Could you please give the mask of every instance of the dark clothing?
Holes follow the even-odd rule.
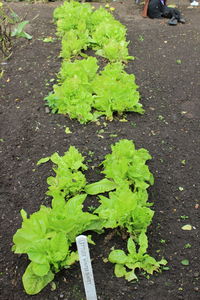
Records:
[[[170,18],[174,17],[179,21],[181,17],[180,13],[176,8],[172,8],[168,7],[167,8],[166,1],[162,0],[150,0],[148,7],[147,15],[151,18],[161,18],[163,17]]]
[[[178,9],[174,8],[172,8],[165,6],[163,12],[163,17],[169,18],[171,19],[173,17],[179,21],[180,21],[181,17],[181,15]]]
[[[151,18],[162,18],[163,16],[163,12],[165,4],[164,4],[159,0],[150,0],[148,7],[147,15]]]

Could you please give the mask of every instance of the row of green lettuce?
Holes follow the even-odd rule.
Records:
[[[23,209],[21,215],[23,220],[21,228],[17,230],[13,238],[13,251],[18,254],[27,254],[30,262],[22,278],[23,284],[26,292],[31,295],[37,294],[49,283],[54,279],[55,274],[63,268],[68,268],[78,260],[77,251],[73,251],[76,237],[81,234],[87,234],[89,243],[94,243],[90,237],[93,232],[101,234],[107,229],[117,229],[121,234],[126,232],[127,238],[127,251],[116,249],[112,250],[107,260],[115,264],[115,276],[124,277],[129,281],[137,279],[135,270],[140,269],[147,273],[151,274],[155,271],[160,271],[167,262],[163,259],[157,261],[147,253],[148,244],[147,229],[151,223],[154,213],[148,200],[147,188],[154,183],[153,176],[145,162],[151,158],[147,150],[143,149],[136,150],[132,140],[122,140],[111,146],[112,150],[111,154],[107,154],[101,165],[104,178],[98,182],[88,183],[84,172],[89,168],[84,162],[84,158],[75,147],[71,146],[67,152],[62,156],[56,153],[39,161],[38,165],[49,161],[53,162],[55,175],[47,178],[48,189],[47,195],[53,198],[50,207],[42,205],[38,211],[29,216]],[[57,34],[62,40],[62,46],[61,55],[63,62],[57,77],[57,84],[53,86],[53,91],[46,99],[52,111],[68,115],[73,119],[77,119],[81,123],[97,120],[99,116],[105,115],[107,119],[112,120],[114,112],[121,114],[126,111],[145,112],[139,102],[140,97],[134,75],[130,75],[125,72],[123,63],[132,58],[128,54],[128,42],[126,42],[126,28],[111,15],[107,10],[102,7],[94,11],[89,4],[70,1],[55,9],[54,18],[57,23]],[[110,61],[104,69],[100,72],[96,57],[87,57],[83,51],[89,48],[95,50],[97,55],[103,56]],[[89,207],[85,211],[86,205],[84,201],[91,195],[96,196],[98,205],[92,212]]]
[[[96,121],[101,115],[105,115],[107,119],[112,120],[115,112],[121,114],[127,111],[141,113],[145,112],[139,102],[140,97],[134,75],[127,74],[123,63],[132,58],[128,53],[128,43],[126,40],[126,30],[125,26],[115,19],[112,14],[102,7],[93,10],[90,4],[70,1],[55,9],[54,16],[57,26],[57,34],[62,40],[62,48],[60,56],[64,59],[58,77],[58,82],[53,87],[53,91],[45,99],[53,113],[67,114],[72,119],[77,119],[82,124],[91,121]],[[81,59],[80,55],[87,57],[82,51],[89,48],[95,50],[97,55],[107,58],[109,62],[103,70],[98,72],[99,67],[96,58],[92,57]]]
[[[63,5],[55,9],[54,14],[54,18],[57,24],[57,33],[60,38],[62,38],[62,44],[61,57],[68,59],[75,57],[83,51],[89,48],[95,50],[97,55],[103,56],[112,62],[121,61],[126,61],[134,58],[128,54],[128,46],[129,42],[126,41],[126,27],[114,18],[112,14],[102,7],[95,10],[93,8],[89,3],[80,3],[76,1],[65,1]]]
[[[138,279],[134,269],[140,269],[149,274],[162,270],[161,266],[167,263],[164,259],[157,261],[147,253],[148,243],[146,232],[152,220],[154,213],[148,200],[147,188],[153,184],[154,178],[145,162],[152,158],[146,149],[136,150],[132,140],[121,140],[111,147],[113,152],[106,155],[104,160],[101,164],[104,178],[97,182],[88,183],[84,172],[88,167],[84,162],[84,158],[74,146],[70,146],[69,150],[62,156],[56,153],[39,161],[38,165],[51,161],[54,165],[53,170],[56,174],[47,178],[48,189],[47,194],[52,197],[51,207],[42,205],[38,211],[29,216],[23,209],[21,215],[23,219],[21,228],[17,230],[13,238],[13,251],[18,254],[27,254],[30,262],[22,278],[23,283],[26,293],[33,295],[38,293],[49,283],[54,279],[55,274],[64,268],[68,268],[79,259],[77,252],[72,250],[77,236],[81,234],[87,234],[89,242],[94,243],[91,238],[92,232],[102,233],[107,229],[117,229],[120,233],[127,231],[127,251],[116,249],[112,250],[107,260],[115,264],[115,276],[124,277],[129,281]],[[98,203],[97,207],[92,213],[85,209],[84,201],[88,195],[96,196]]]

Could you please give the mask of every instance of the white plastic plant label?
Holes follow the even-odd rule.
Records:
[[[91,262],[89,251],[88,243],[87,241],[87,237],[83,235],[81,235],[76,238],[76,242],[79,256],[79,258],[81,269],[83,280],[86,295],[86,299],[89,300],[97,300],[96,290],[95,286],[94,279]]]

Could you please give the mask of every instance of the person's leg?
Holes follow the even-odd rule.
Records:
[[[173,16],[179,21],[181,17],[181,15],[178,9],[174,8],[173,11]]]
[[[185,22],[185,20],[181,15],[180,11],[178,9],[174,8],[174,15],[175,17],[178,21],[179,22],[184,24]]]
[[[163,17],[168,18],[172,18],[172,12],[170,7],[165,6],[163,9],[163,14],[162,12],[163,16]]]
[[[169,25],[177,25],[178,22],[176,18],[176,15],[173,8],[172,8],[165,6],[163,12],[163,16],[170,19],[168,22]]]
[[[174,8],[167,7],[165,10],[164,15],[165,17],[170,18],[169,22],[167,23],[170,25],[177,25],[177,22],[183,23],[184,25],[185,21],[183,18],[182,18],[180,13],[178,9]]]

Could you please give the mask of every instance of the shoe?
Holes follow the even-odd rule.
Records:
[[[168,22],[169,25],[177,25],[178,22],[176,18],[174,17],[172,17]]]
[[[183,24],[187,23],[186,22],[184,18],[180,18],[178,22],[179,22]]]
[[[195,1],[193,1],[189,4],[192,6],[199,6],[199,3],[198,2],[194,0]]]

